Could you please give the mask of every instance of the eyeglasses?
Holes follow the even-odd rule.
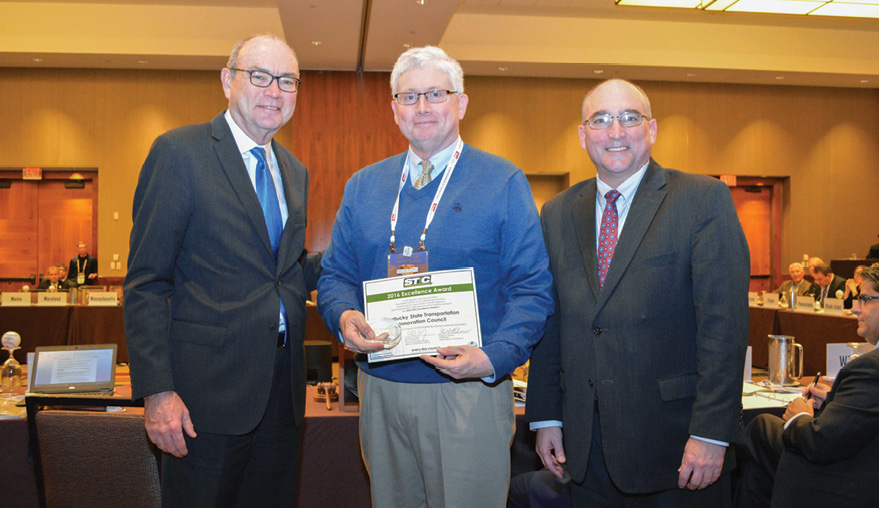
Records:
[[[636,111],[630,111],[621,113],[615,116],[606,113],[602,114],[596,114],[591,117],[584,123],[592,129],[597,130],[605,130],[611,127],[614,119],[617,119],[620,125],[626,128],[635,127],[641,124],[643,119],[648,117]]]
[[[458,92],[454,90],[445,90],[438,89],[425,92],[401,92],[393,95],[393,97],[398,104],[403,105],[414,105],[419,101],[419,97],[423,95],[429,103],[442,103],[447,101],[449,94],[454,94]]]
[[[275,76],[267,72],[258,70],[248,70],[237,68],[230,68],[230,70],[249,73],[250,77],[250,82],[255,86],[262,88],[266,88],[270,87],[273,81],[277,79],[279,89],[284,92],[291,93],[297,92],[299,86],[301,82],[299,78],[288,76]]]
[[[858,301],[861,306],[865,305],[867,303],[872,300],[879,300],[879,296],[860,295],[858,298]]]

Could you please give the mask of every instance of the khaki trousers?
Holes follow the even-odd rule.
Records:
[[[402,383],[389,381],[360,372],[358,380],[358,388],[361,406],[360,431],[362,453],[370,478],[373,508],[504,508],[509,485],[510,463],[510,447],[515,427],[511,380],[507,378],[492,386],[478,380],[432,384]]]

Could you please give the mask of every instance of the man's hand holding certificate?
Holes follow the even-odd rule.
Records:
[[[481,350],[481,336],[473,269],[462,269],[423,273],[407,277],[396,277],[363,282],[366,320],[372,324],[382,318],[394,320],[402,331],[402,336],[397,346],[369,354],[369,362],[376,362],[421,356],[443,373],[455,378],[470,377],[483,377],[492,373],[490,361]],[[438,353],[442,358],[426,358],[421,355],[432,355]],[[475,375],[486,370],[487,364],[488,374]]]

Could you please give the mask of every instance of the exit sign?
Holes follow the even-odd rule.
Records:
[[[22,170],[23,172],[22,176],[23,180],[42,180],[42,168],[38,167],[24,167]]]

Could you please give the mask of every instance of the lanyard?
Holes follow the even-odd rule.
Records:
[[[419,250],[423,252],[426,234],[435,214],[435,212],[450,178],[458,161],[463,148],[463,142],[459,136],[452,158],[444,170],[444,174],[428,212],[424,229],[419,242]],[[390,252],[395,252],[395,232],[398,216],[400,194],[407,180],[409,171],[409,154],[407,150],[407,156],[403,166],[402,174],[395,203],[393,209],[390,221],[391,225]]]

